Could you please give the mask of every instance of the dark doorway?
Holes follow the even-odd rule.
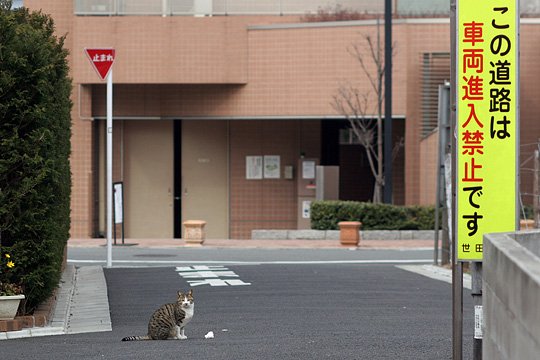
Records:
[[[340,200],[363,201],[372,201],[374,186],[375,181],[371,171],[365,150],[361,145],[349,144],[340,144]]]
[[[354,142],[346,133],[350,128],[349,121],[342,119],[321,120],[321,165],[339,165],[340,169],[340,200],[363,201],[371,201],[373,196],[374,184],[374,179],[365,150],[362,146]],[[404,158],[404,151],[402,147],[397,153],[393,162],[394,196],[394,204],[401,204],[403,200]],[[394,119],[394,123],[393,140],[394,144],[400,143],[401,139],[404,135],[404,119]]]
[[[321,121],[321,132],[322,136],[321,147],[321,165],[338,165],[340,168],[340,184],[339,188],[340,196],[340,200],[363,201],[369,201],[372,199],[374,179],[372,175],[364,148],[358,144],[348,143],[342,140],[347,137],[342,134],[350,129],[348,121],[341,119],[334,119]]]
[[[176,120],[173,122],[174,140],[174,207],[173,221],[174,225],[174,238],[182,238],[182,220],[181,211],[182,207],[181,198],[182,191],[181,193],[182,182],[181,184],[182,175],[181,171],[182,167],[182,148],[181,144],[182,128],[182,124],[181,120]]]

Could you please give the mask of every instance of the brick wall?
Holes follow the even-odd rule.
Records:
[[[276,121],[230,121],[230,180],[231,184],[230,193],[230,238],[250,238],[252,229],[296,229],[297,213],[296,194],[298,170],[296,166],[301,152],[305,153],[306,157],[319,157],[320,140],[319,121],[280,120]],[[266,155],[280,155],[281,179],[246,180],[246,156],[263,156]],[[283,167],[292,164],[295,168],[295,176],[293,180],[283,179]]]

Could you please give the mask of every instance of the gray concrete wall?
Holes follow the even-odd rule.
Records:
[[[484,326],[483,333],[483,358],[490,360],[536,360],[540,358],[540,257],[538,256],[540,248],[540,231],[513,234],[489,234],[484,236],[483,289]]]

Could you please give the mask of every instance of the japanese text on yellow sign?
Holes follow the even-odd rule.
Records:
[[[516,226],[516,147],[519,129],[518,124],[518,33],[516,0],[460,0],[458,4],[456,81],[457,101],[456,131],[457,141],[457,189],[456,248],[458,260],[480,261],[483,256],[483,237],[484,233],[514,231]]]

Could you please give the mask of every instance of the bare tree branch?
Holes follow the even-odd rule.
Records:
[[[372,202],[379,204],[382,200],[382,189],[384,185],[383,162],[383,142],[382,134],[383,124],[382,107],[384,96],[383,82],[384,78],[385,66],[381,47],[379,22],[377,22],[377,36],[375,42],[369,34],[362,37],[368,46],[361,48],[359,44],[353,44],[346,49],[348,53],[357,60],[370,85],[371,89],[361,94],[358,87],[350,83],[344,83],[337,89],[337,94],[333,96],[331,104],[335,111],[345,116],[348,121],[354,135],[365,150],[371,172],[375,180]],[[396,146],[392,155],[393,160],[404,143],[401,140]],[[369,98],[373,92],[376,98],[373,105]],[[370,105],[374,107],[374,111],[370,111]],[[391,53],[394,54],[394,46]],[[372,65],[376,68],[374,72]],[[377,115],[373,119],[373,114]]]

